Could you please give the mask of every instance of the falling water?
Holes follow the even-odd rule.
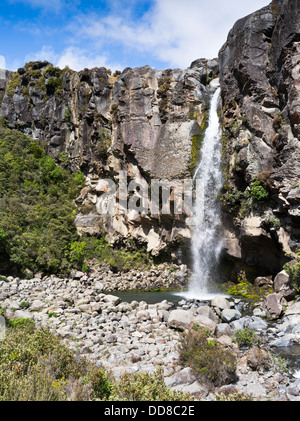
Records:
[[[218,109],[220,94],[219,86],[211,98],[209,117],[209,123],[205,133],[201,150],[201,158],[198,166],[195,172],[194,179],[196,187],[196,195],[193,207],[194,223],[192,243],[193,265],[193,275],[190,284],[189,290],[184,294],[186,298],[195,299],[210,299],[213,295],[210,289],[211,282],[218,266],[219,257],[222,246],[222,242],[219,235],[220,219],[220,208],[217,196],[222,186],[221,145],[221,130],[218,113]]]

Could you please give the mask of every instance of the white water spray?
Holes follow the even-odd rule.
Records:
[[[298,370],[294,372],[293,377],[299,379],[300,379],[300,370]]]
[[[209,300],[216,294],[212,294],[209,287],[215,271],[218,265],[219,256],[222,248],[222,242],[219,235],[220,219],[220,205],[217,197],[222,185],[222,169],[221,160],[222,156],[221,145],[221,130],[218,113],[218,108],[220,96],[220,88],[218,87],[211,99],[209,118],[209,123],[205,133],[201,150],[201,158],[198,166],[195,172],[194,179],[196,186],[196,195],[193,212],[194,216],[194,227],[192,241],[193,267],[193,275],[190,284],[189,290],[183,294],[185,298],[192,299]]]

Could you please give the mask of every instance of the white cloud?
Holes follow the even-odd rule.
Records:
[[[268,4],[267,0],[254,0],[250,3],[233,0],[188,0],[155,0],[152,8],[138,21],[130,20],[127,13],[123,18],[123,10],[119,8],[118,12],[114,7],[112,15],[101,18],[95,14],[78,16],[69,27],[71,31],[76,27],[74,35],[77,40],[83,37],[99,47],[108,44],[117,45],[121,48],[125,47],[138,52],[149,53],[153,56],[175,67],[186,67],[194,60],[201,57],[211,58],[216,57],[220,48],[226,40],[228,32],[236,20]]]
[[[61,68],[68,66],[76,71],[84,68],[103,67],[122,70],[125,66],[132,66],[131,61],[126,61],[128,57],[143,65],[149,64],[155,61],[160,62],[162,67],[176,67],[185,68],[198,58],[215,58],[226,39],[229,31],[235,22],[246,15],[268,4],[268,0],[252,0],[252,2],[242,2],[238,0],[187,0],[153,0],[151,6],[146,13],[134,18],[135,7],[139,4],[139,0],[110,0],[110,12],[99,14],[94,11],[90,13],[73,15],[66,27],[55,28],[59,33],[59,38],[65,47],[60,47],[51,42],[51,46],[45,45],[36,53],[27,55],[26,61],[37,60],[47,60]],[[51,4],[49,0],[9,0],[18,1],[42,7],[50,4],[57,6],[67,4],[70,0],[52,0]],[[73,5],[78,4],[78,0],[73,0]],[[150,63],[146,61],[149,56]]]
[[[57,62],[58,56],[55,52],[52,46],[44,45],[40,51],[33,53],[29,53],[25,58],[25,62],[34,61],[42,61],[46,60],[52,63],[53,64]]]
[[[106,55],[97,55],[80,48],[72,46],[65,49],[61,53],[56,52],[52,46],[44,45],[40,51],[26,56],[25,61],[41,61],[46,60],[58,67],[63,68],[67,66],[73,70],[78,71],[85,69],[83,68],[104,67],[108,68],[114,71],[123,68],[117,63],[110,63]]]
[[[85,50],[73,46],[65,49],[61,54],[56,61],[56,65],[61,68],[63,68],[67,66],[74,70],[80,71],[84,68],[103,67],[109,68],[113,71],[122,68],[117,64],[113,63],[109,63],[107,56],[103,55],[92,55]]]
[[[6,61],[4,56],[0,55],[0,69],[6,69]]]

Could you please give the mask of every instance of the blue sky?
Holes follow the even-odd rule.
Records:
[[[31,60],[47,60],[63,69],[66,65],[75,70],[103,66],[113,70],[146,65],[159,69],[188,67],[192,61],[202,57],[209,58],[216,57],[220,48],[226,40],[228,32],[237,19],[241,18],[254,11],[269,4],[269,0],[253,0],[249,1],[233,0],[94,0],[87,1],[78,0],[0,0],[0,67],[15,70]]]

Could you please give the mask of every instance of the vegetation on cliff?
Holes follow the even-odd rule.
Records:
[[[284,267],[285,271],[288,273],[290,282],[292,287],[296,289],[299,293],[300,291],[300,250],[298,250],[296,259],[294,260],[290,263],[285,264]]]
[[[128,270],[134,268],[148,268],[151,261],[145,251],[136,249],[128,250],[111,248],[104,238],[79,237],[74,223],[77,210],[73,201],[78,195],[84,183],[84,175],[80,172],[73,173],[57,165],[54,160],[47,155],[39,142],[28,137],[20,132],[1,127],[0,132],[0,154],[2,158],[0,164],[0,273],[7,274],[8,272],[21,273],[27,268],[34,272],[41,271],[47,273],[67,273],[71,268],[86,269],[85,260],[95,258],[101,262],[109,264],[113,270]]]
[[[4,273],[14,267],[20,270],[27,268],[35,271],[40,270],[48,272],[66,271],[69,266],[70,245],[78,238],[74,221],[76,210],[72,200],[78,195],[83,183],[84,177],[80,172],[72,174],[66,170],[56,165],[54,160],[46,155],[40,144],[19,132],[6,129],[0,131],[0,153],[2,158],[0,165],[0,247],[2,252],[0,256],[0,271]]]

